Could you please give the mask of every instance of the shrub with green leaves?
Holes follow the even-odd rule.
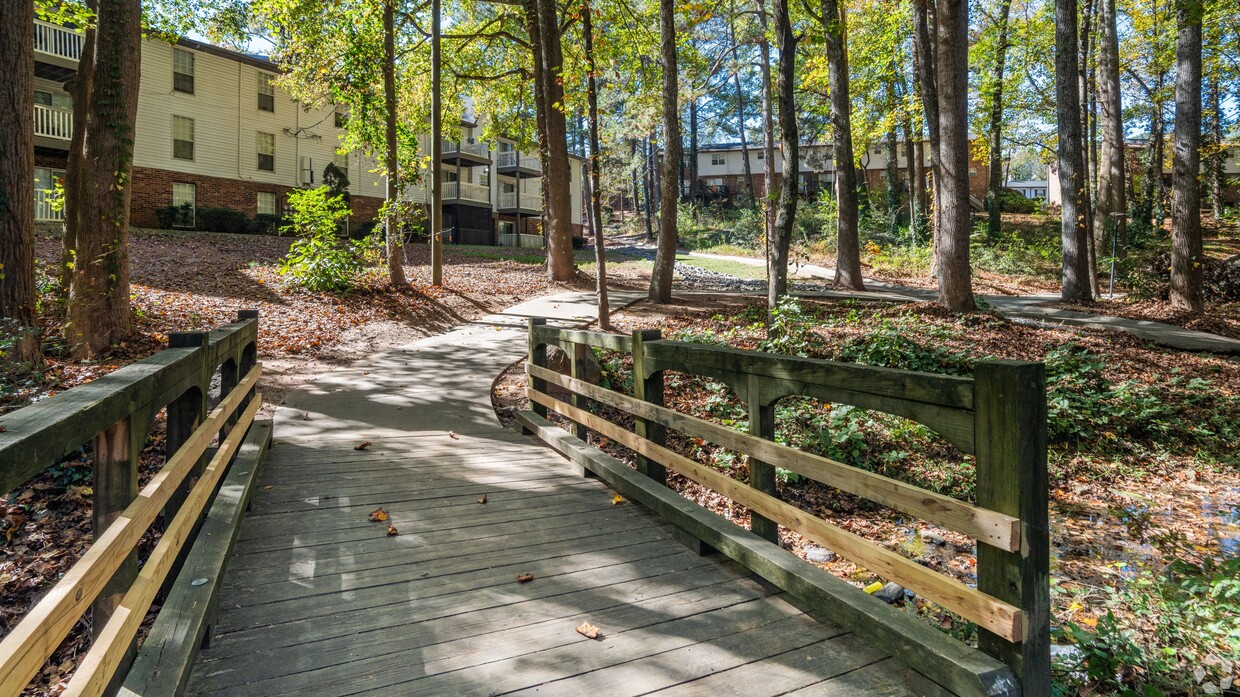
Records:
[[[772,312],[767,337],[759,346],[762,351],[802,357],[817,357],[825,351],[825,343],[822,337],[811,329],[816,321],[812,314],[805,311],[797,298],[790,296],[781,297]]]
[[[869,365],[909,370],[957,375],[966,375],[972,372],[972,362],[965,356],[947,350],[938,346],[926,346],[913,337],[908,329],[908,321],[905,317],[889,318],[884,317],[877,327],[860,337],[851,338],[843,343],[837,351],[837,359]]]
[[[290,212],[286,224],[281,229],[281,233],[297,235],[301,237],[291,245],[289,252],[280,263],[279,272],[309,290],[339,292],[351,289],[364,266],[362,256],[354,245],[336,236],[338,222],[350,214],[349,208],[339,196],[333,196],[329,188],[323,186],[312,189],[298,189],[288,192]]]
[[[1129,380],[1115,384],[1104,376],[1105,360],[1085,349],[1068,343],[1052,349],[1046,356],[1047,377],[1048,429],[1052,442],[1086,442],[1101,438],[1116,441],[1121,437],[1160,436],[1166,435],[1177,412],[1176,408],[1166,402],[1158,389]]]

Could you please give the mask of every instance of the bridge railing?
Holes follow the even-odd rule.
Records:
[[[979,649],[1010,667],[1026,695],[1049,695],[1049,545],[1045,370],[1041,362],[979,361],[972,377],[946,376],[664,340],[658,330],[635,332],[630,336],[554,328],[534,318],[529,325],[528,392],[534,413],[544,418],[550,410],[576,423],[574,435],[583,441],[590,429],[635,453],[637,472],[664,484],[667,468],[750,509],[752,533],[777,544],[780,525],[962,616],[979,627]],[[894,414],[926,425],[976,459],[976,504],[960,500],[775,442],[775,402],[787,396],[802,396]],[[776,488],[776,466],[977,540],[977,586],[967,585],[847,531],[778,498]],[[664,407],[664,375],[668,371],[704,376],[726,383],[749,408],[749,434]],[[667,428],[750,456],[748,483],[702,465],[665,447]],[[595,348],[631,354],[633,369],[633,397],[581,380]],[[633,415],[634,431],[606,420],[590,410],[592,401]],[[559,346],[570,356],[570,376],[547,368],[547,346]],[[892,651],[907,650],[906,635],[869,626],[887,637]]]
[[[97,379],[6,415],[0,438],[0,492],[6,492],[60,462],[87,443],[93,443],[93,545],[0,643],[0,695],[19,695],[83,615],[90,611],[94,640],[63,695],[103,694],[132,655],[131,649],[143,619],[194,532],[210,499],[242,442],[262,400],[255,387],[262,370],[256,359],[258,312],[241,311],[236,322],[210,332],[170,333],[169,348]],[[139,491],[138,459],[159,412],[166,411],[165,464]],[[136,550],[141,539],[154,525],[163,533],[139,572]],[[218,403],[210,406],[212,381],[219,384]]]

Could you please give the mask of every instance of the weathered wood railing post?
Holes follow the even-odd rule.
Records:
[[[977,544],[978,590],[1020,607],[1024,641],[1014,644],[982,629],[978,648],[1010,666],[1022,683],[1022,695],[1039,697],[1050,694],[1049,585],[1049,546],[1046,395],[1045,365],[1038,363],[1009,361],[978,362],[974,374],[976,422],[977,505],[1021,519],[1019,552],[1008,552],[983,544]]]
[[[640,330],[632,332],[632,351],[634,394],[635,398],[660,406],[664,406],[664,371],[656,371],[646,376],[646,358],[644,352],[644,342],[661,340],[661,330]],[[652,423],[640,418],[634,418],[634,432],[639,436],[661,446],[666,443],[666,431],[662,425]],[[638,455],[636,459],[636,470],[662,484],[666,484],[666,468],[661,464]]]
[[[166,422],[165,459],[170,458],[192,434],[207,414],[206,393],[197,389],[191,389],[173,400],[167,407]],[[203,376],[205,380],[210,380],[210,368],[207,364],[206,348],[209,341],[209,332],[170,332],[168,336],[170,349],[185,348],[202,348],[200,355]],[[192,487],[194,479],[201,475],[206,463],[205,457],[200,457],[191,476],[181,485],[165,507],[164,519],[169,521],[180,507],[187,493]]]
[[[238,364],[238,379],[242,376],[247,375],[257,361],[256,351],[254,356],[242,356]],[[254,309],[248,309],[246,310],[239,310],[237,314],[237,321],[240,322],[252,319],[259,320],[259,311]],[[242,412],[244,408],[248,406],[251,399],[257,390],[257,386],[251,389],[239,408],[238,413]],[[256,350],[257,348],[257,330],[256,332]]]
[[[96,541],[138,495],[138,456],[146,440],[148,423],[142,414],[132,414],[103,430],[93,439],[93,474],[92,519],[93,533]],[[135,551],[130,553],[92,604],[92,633],[97,637],[137,576],[137,555]]]
[[[751,435],[773,441],[775,437],[774,406],[763,403],[763,397],[760,376],[750,374],[746,391],[748,399],[749,429]],[[749,484],[753,489],[776,497],[776,471],[773,465],[761,461],[751,456],[749,460]],[[751,511],[751,532],[776,544],[780,542],[777,523]]]
[[[586,380],[585,373],[587,362],[593,360],[593,352],[590,346],[584,344],[572,343],[573,351],[570,357],[570,372],[573,379]],[[580,409],[587,410],[589,399],[575,393],[572,396],[572,405]],[[588,429],[582,424],[574,423],[574,435],[583,441],[587,441]]]
[[[546,367],[548,362],[546,345],[539,342],[535,335],[536,327],[546,326],[546,318],[529,318],[528,323],[528,352],[527,361],[531,366]],[[546,393],[548,388],[545,380],[539,378],[531,377],[531,385],[535,391]],[[546,418],[548,411],[546,407],[537,403],[531,403],[532,410],[541,417]]]

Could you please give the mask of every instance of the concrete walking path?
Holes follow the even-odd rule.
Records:
[[[1007,316],[1035,320],[1047,323],[1101,330],[1124,332],[1153,343],[1182,351],[1240,355],[1240,340],[1163,323],[1095,314],[1051,307],[1046,304],[1060,301],[1058,295],[1042,294],[1025,296],[984,295],[980,297],[997,311]],[[937,293],[931,290],[906,287],[866,278],[867,292],[830,290],[812,294],[816,297],[845,298],[894,302],[931,302],[937,299]],[[792,271],[799,275],[830,281],[834,279],[834,269],[812,264],[797,264]],[[688,252],[689,256],[718,259],[753,266],[764,266],[764,259]]]

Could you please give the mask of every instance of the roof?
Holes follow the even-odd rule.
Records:
[[[246,53],[183,37],[177,40],[176,44],[201,52],[219,56],[231,60],[248,64],[261,69],[276,72],[285,72],[266,55]]]

